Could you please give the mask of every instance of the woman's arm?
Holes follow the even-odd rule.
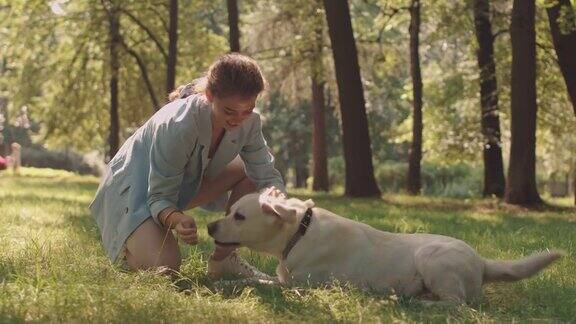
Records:
[[[150,162],[148,189],[148,203],[153,219],[159,224],[158,215],[164,210],[169,209],[177,209],[176,205],[178,200],[179,190],[183,180],[185,166],[189,160],[190,156],[196,145],[198,136],[195,127],[195,123],[185,103],[177,101],[171,104],[181,105],[181,107],[165,107],[161,109],[166,109],[165,116],[155,116],[154,130],[149,158]]]
[[[261,121],[259,114],[255,114],[254,124],[250,133],[248,141],[242,149],[240,155],[245,164],[247,176],[255,183],[258,189],[260,189],[273,186],[285,193],[286,192],[284,183],[280,173],[274,166],[274,158],[262,134]]]

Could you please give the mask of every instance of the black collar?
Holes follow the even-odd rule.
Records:
[[[293,234],[282,253],[282,259],[285,260],[292,249],[300,239],[306,232],[309,226],[313,216],[312,209],[308,208],[305,213],[301,221],[297,232]]]

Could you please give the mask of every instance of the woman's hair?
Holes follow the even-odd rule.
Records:
[[[171,93],[169,95],[169,100],[172,101],[180,98],[184,98],[195,93],[200,93],[209,90],[215,97],[222,98],[238,95],[244,97],[253,97],[259,95],[266,87],[266,82],[256,61],[247,56],[236,53],[230,53],[222,56],[214,63],[209,68],[204,77],[197,79],[186,85],[181,85]]]

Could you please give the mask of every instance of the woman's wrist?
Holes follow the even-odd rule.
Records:
[[[166,217],[166,224],[170,229],[174,229],[182,220],[182,219],[186,217],[181,211],[175,211],[171,213]]]
[[[168,209],[170,210],[162,211],[158,218],[161,225],[168,228],[172,229],[180,222],[181,218],[183,215],[179,210],[175,209]]]

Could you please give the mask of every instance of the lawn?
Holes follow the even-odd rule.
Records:
[[[464,200],[386,195],[380,200],[350,199],[328,194],[319,195],[301,191],[291,193],[303,197],[312,197],[318,206],[327,208],[341,215],[367,223],[382,230],[407,233],[426,232],[449,235],[465,240],[487,258],[515,258],[546,248],[563,249],[568,256],[534,278],[511,284],[494,284],[485,286],[486,298],[481,304],[470,307],[426,307],[416,300],[375,294],[344,286],[319,287],[219,286],[205,276],[207,255],[212,247],[204,225],[222,215],[198,211],[191,211],[200,227],[200,244],[196,246],[182,246],[184,257],[181,279],[174,283],[148,272],[125,272],[109,263],[100,245],[98,229],[89,214],[88,206],[99,182],[96,178],[49,170],[25,169],[19,177],[6,172],[0,175],[0,322],[46,321],[57,322],[202,322],[387,322],[391,321],[410,322],[559,321],[567,322],[576,320],[576,214],[568,199],[554,202],[557,206],[534,212],[506,205],[494,200]],[[270,273],[274,271],[275,261],[243,250],[242,254],[252,263]]]

